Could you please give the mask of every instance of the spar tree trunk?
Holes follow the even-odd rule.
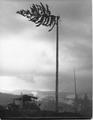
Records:
[[[58,80],[59,66],[59,41],[58,38],[59,40],[58,36],[59,30],[58,26],[59,28],[58,23],[59,18],[57,16],[56,27],[56,87],[55,85],[56,89],[55,94],[56,100],[56,104],[55,102],[56,106],[55,104],[56,108],[56,112],[58,112],[59,111],[58,106],[58,90],[59,92],[58,85],[59,81]]]
[[[58,46],[59,48],[58,43],[58,31],[59,33],[58,28],[58,21],[60,17],[61,16],[58,16],[52,15],[50,10],[49,9],[48,4],[47,6],[47,3],[45,7],[40,1],[40,4],[39,5],[35,4],[32,5],[32,8],[31,6],[29,11],[28,9],[26,10],[23,9],[16,12],[16,13],[21,15],[25,17],[30,21],[35,23],[37,28],[38,27],[41,25],[48,27],[52,27],[48,30],[49,32],[53,30],[54,26],[56,26],[56,81],[55,85],[56,83],[55,87],[56,87],[55,93],[55,97],[56,101],[55,104],[56,108],[55,106],[56,110],[54,111],[58,112],[58,71],[59,73],[58,69],[58,65],[59,67],[58,62]]]

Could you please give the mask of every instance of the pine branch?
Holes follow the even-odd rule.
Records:
[[[41,2],[40,5],[34,4],[33,4],[31,8],[30,6],[30,10],[26,9],[28,10],[23,10],[23,9],[16,12],[19,14],[27,18],[29,19],[27,20],[34,22],[38,28],[40,25],[41,25],[49,27],[51,27],[49,31],[51,31],[54,27],[56,24],[56,18],[59,16],[56,16],[52,15],[47,4],[46,5],[45,7]]]

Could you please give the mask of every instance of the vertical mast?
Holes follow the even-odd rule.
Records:
[[[56,96],[55,94],[56,100],[56,112],[58,112],[58,74],[59,70],[58,65],[59,67],[58,63],[59,59],[58,60],[59,57],[58,50],[59,52],[58,47],[59,49],[58,38],[59,40],[58,35],[59,32],[58,29],[59,31],[58,26],[58,19],[60,18],[57,17],[56,30],[56,94],[55,92]]]
[[[75,68],[74,70],[74,79],[75,91],[75,99],[76,97],[76,93],[77,95],[76,90],[76,77]]]
[[[75,105],[74,103],[75,112],[77,112],[77,95],[76,82],[76,72],[74,68],[74,83],[75,95]]]

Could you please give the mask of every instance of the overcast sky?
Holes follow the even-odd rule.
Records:
[[[34,0],[0,0],[0,91],[12,91],[17,89],[40,90],[55,90],[55,79],[56,53],[55,49],[56,47],[55,43],[56,41],[56,27],[50,32],[48,32],[48,28],[42,26],[37,28],[34,23],[28,21],[27,19],[20,15],[16,14],[16,11],[22,9],[29,9],[33,2],[39,4],[40,0],[37,2]],[[82,91],[84,92],[91,91],[92,70],[92,34],[91,30],[92,24],[91,25],[92,13],[91,0],[43,0],[43,3],[48,5],[53,14],[60,15],[59,26],[59,56],[60,54],[59,61],[59,67],[60,71],[59,76],[59,87],[60,91],[74,91],[74,87],[73,70],[75,67],[76,71],[77,87],[78,91]]]

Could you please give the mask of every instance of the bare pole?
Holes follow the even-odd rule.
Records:
[[[76,77],[75,68],[74,70],[74,79],[75,91],[75,98],[77,93],[76,92]]]
[[[58,90],[59,92],[58,85],[59,87],[58,83],[59,84],[58,78],[59,68],[59,53],[58,55],[59,51],[59,41],[58,43],[59,38],[58,37],[59,31],[58,27],[59,29],[58,22],[59,18],[57,16],[56,29],[56,93],[55,91],[56,96],[55,94],[56,100],[56,112],[58,112],[59,111],[58,106]]]
[[[76,82],[76,77],[75,68],[74,71],[74,85],[75,89],[74,87],[75,91],[75,106],[74,106],[75,108],[75,112],[77,112],[77,108],[76,103],[77,105],[77,95]]]

